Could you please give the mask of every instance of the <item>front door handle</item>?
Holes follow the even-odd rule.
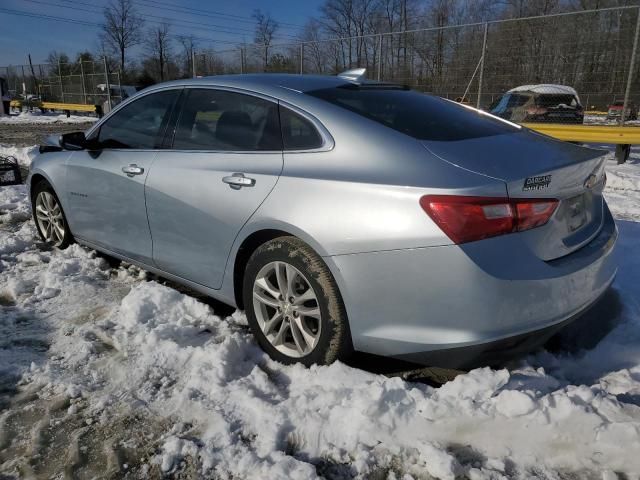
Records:
[[[251,187],[255,185],[255,179],[246,177],[241,173],[233,173],[232,175],[223,177],[222,182],[229,184],[232,189],[239,189],[243,187]]]
[[[130,164],[130,165],[122,167],[122,172],[126,174],[127,174],[128,177],[132,177],[136,175],[140,175],[144,173],[144,168],[140,167],[135,164]]]

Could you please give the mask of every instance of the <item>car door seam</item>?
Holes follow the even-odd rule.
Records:
[[[272,187],[255,209],[247,218],[245,222],[241,226],[238,230],[234,238],[230,249],[228,253],[220,283],[216,290],[222,289],[227,273],[230,258],[240,234],[247,224],[266,201],[272,193],[276,187],[282,175],[284,168],[284,149],[281,153],[281,159],[282,161],[280,170],[277,174],[276,180]]]

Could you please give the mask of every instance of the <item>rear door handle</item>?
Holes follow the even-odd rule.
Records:
[[[135,164],[129,164],[131,165],[122,167],[122,172],[126,174],[128,175],[126,176],[132,177],[136,175],[140,175],[144,173],[144,168],[140,167]]]
[[[243,187],[251,187],[255,185],[255,179],[246,177],[241,173],[233,173],[232,175],[223,177],[222,182],[229,184],[232,189],[239,189]]]

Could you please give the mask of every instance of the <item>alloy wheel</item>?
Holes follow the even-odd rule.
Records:
[[[261,268],[255,279],[253,287],[253,302],[256,318],[261,331],[272,346],[282,353],[290,357],[299,358],[312,352],[318,343],[321,332],[321,312],[315,291],[305,276],[293,266],[285,262],[275,261],[267,264]]]
[[[36,197],[35,213],[37,222],[45,241],[50,243],[55,246],[59,246],[63,243],[65,235],[65,224],[61,208],[57,200],[53,194],[47,191],[41,191]]]

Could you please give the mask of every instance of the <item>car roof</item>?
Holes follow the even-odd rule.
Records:
[[[242,74],[238,75],[218,75],[167,82],[149,87],[149,89],[161,88],[171,86],[211,86],[234,87],[280,98],[325,88],[336,87],[355,83],[337,76],[321,75],[279,74]]]
[[[577,93],[575,89],[571,87],[563,85],[551,84],[535,84],[531,85],[525,85],[513,88],[506,93],[521,92],[531,92],[539,94],[569,94],[577,96]]]

